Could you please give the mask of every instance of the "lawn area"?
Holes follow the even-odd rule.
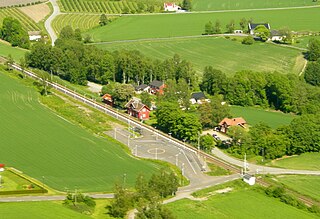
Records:
[[[32,189],[40,189],[40,188],[29,181],[23,178],[8,170],[6,170],[0,174],[2,177],[0,191],[7,191],[22,190],[26,190],[31,184],[33,185]],[[29,189],[31,189],[30,187]]]
[[[304,36],[306,37],[301,37],[297,38],[297,39],[299,43],[296,43],[292,45],[298,47],[303,48],[307,48],[308,46],[309,41],[312,37],[313,38],[320,40],[320,36]]]
[[[184,13],[176,14],[148,15],[142,16],[123,16],[103,27],[95,28],[89,31],[88,32],[96,42],[103,41],[130,40],[134,39],[157,38],[182,36],[201,35],[204,31],[205,24],[209,21],[215,22],[215,20],[220,19],[222,29],[233,19],[236,21],[236,28],[239,28],[239,21],[242,17],[251,18],[256,22],[269,22],[272,29],[275,29],[287,26],[288,27],[295,31],[310,30],[315,31],[319,31],[320,27],[320,22],[313,22],[319,20],[320,20],[320,8],[310,8],[308,9],[291,9],[270,11],[266,10],[257,11],[235,12],[203,13],[183,14]]]
[[[317,218],[317,216],[306,212],[285,204],[276,199],[268,197],[261,193],[248,189],[240,190],[223,194],[216,194],[210,197],[205,201],[194,201],[187,199],[180,200],[166,205],[174,214],[177,218],[190,219],[198,218],[196,219],[229,218],[245,219],[250,218],[268,219],[270,218],[277,219],[288,218],[292,219],[313,218]]]
[[[320,176],[294,175],[284,175],[286,176],[281,176],[277,177],[277,180],[292,189],[302,194],[307,195],[319,201],[320,201],[320,189],[319,191],[320,185]]]
[[[272,161],[271,165],[284,168],[295,169],[316,170],[320,170],[320,153],[315,153],[317,152],[313,153],[306,153],[296,156],[294,156],[278,160]]]
[[[162,59],[172,58],[174,54],[179,54],[181,58],[191,61],[194,65],[197,71],[202,72],[205,66],[212,65],[214,68],[222,70],[225,74],[233,74],[237,71],[243,70],[268,71],[277,71],[281,73],[297,73],[302,70],[295,67],[300,64],[300,59],[296,58],[302,53],[300,51],[263,43],[256,43],[250,46],[241,44],[239,41],[234,41],[226,39],[222,37],[200,37],[198,38],[176,39],[151,41],[131,42],[123,42],[108,44],[102,44],[96,45],[100,48],[110,50],[117,50],[121,49],[138,50],[147,56],[154,58]]]
[[[316,2],[303,0],[267,0],[269,1],[262,0],[258,0],[254,1],[250,0],[213,0],[215,1],[209,0],[193,0],[192,3],[192,10],[195,11],[219,10],[235,10],[239,9],[272,8],[289,7],[304,6],[317,5],[320,3]]]
[[[281,112],[279,112],[265,111],[267,110],[251,107],[230,106],[231,114],[235,117],[242,117],[247,121],[250,126],[254,125],[260,122],[263,122],[267,124],[271,127],[273,128],[277,128],[283,125],[288,125],[292,120],[295,116],[290,114],[286,114]]]
[[[122,182],[124,174],[126,174],[126,183],[131,186],[134,184],[137,174],[144,173],[149,176],[155,171],[158,166],[147,161],[135,159],[126,153],[121,147],[119,143],[109,138],[103,138],[95,136],[84,129],[64,118],[55,114],[50,110],[39,103],[39,97],[35,90],[21,84],[16,80],[1,72],[0,79],[2,85],[0,88],[0,128],[1,138],[0,142],[1,148],[0,159],[2,163],[22,171],[26,174],[42,182],[43,175],[45,184],[55,189],[61,190],[77,188],[84,192],[89,191],[112,191],[115,180]]]
[[[17,47],[13,47],[9,44],[0,40],[0,56],[2,56],[6,57],[10,54],[11,54],[13,58],[17,63],[24,56],[27,50],[22,49]]]
[[[76,218],[77,219],[88,219],[92,217],[90,217],[76,212],[63,206],[61,202],[21,202],[17,203],[0,203],[1,218],[11,219],[24,218],[50,219],[55,219],[59,218],[70,219]]]

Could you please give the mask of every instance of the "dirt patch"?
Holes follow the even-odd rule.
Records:
[[[41,4],[40,4],[19,8],[19,10],[26,14],[29,17],[37,23],[45,19],[46,16],[50,14],[50,10],[49,6],[45,3]]]
[[[222,194],[227,193],[233,190],[233,188],[228,187],[226,188],[214,191],[209,193],[208,196],[198,198],[194,197],[191,195],[187,197],[188,199],[196,201],[204,201],[208,200],[209,197],[214,195],[217,194]]]
[[[0,0],[0,7],[10,6],[19,5],[26,5],[28,3],[38,2],[40,0]]]
[[[96,93],[100,93],[102,88],[102,85],[91,82],[88,82],[87,87],[88,85],[88,90],[90,90],[92,92]]]

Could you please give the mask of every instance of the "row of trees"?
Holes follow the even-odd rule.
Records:
[[[138,175],[135,186],[135,191],[131,191],[127,189],[121,184],[115,184],[115,190],[114,199],[112,203],[107,207],[111,216],[119,218],[119,217],[123,218],[130,209],[136,208],[138,211],[136,218],[157,218],[170,219],[175,218],[170,211],[161,204],[161,199],[162,199],[175,194],[177,190],[179,185],[179,181],[177,177],[173,172],[162,169],[159,173],[153,174],[149,180],[143,175]]]
[[[304,77],[307,83],[308,83],[315,86],[320,86],[320,40],[313,38],[309,40],[308,47],[308,52],[307,57],[309,61],[306,68],[305,72]]]
[[[0,38],[11,43],[13,47],[14,46],[18,46],[22,48],[28,49],[30,47],[30,43],[29,38],[27,31],[23,28],[21,24],[18,20],[11,17],[7,17],[3,19],[2,29],[1,27],[0,30]]]
[[[220,21],[218,20],[217,19],[214,23],[214,25],[210,20],[209,22],[205,24],[204,34],[206,35],[215,34],[221,34],[222,32],[222,25]],[[243,32],[247,32],[248,30],[248,23],[252,22],[252,19],[241,18],[239,22],[239,26],[240,28]],[[236,24],[234,20],[232,20],[227,24],[226,25],[226,29],[227,33],[233,33],[236,28]]]

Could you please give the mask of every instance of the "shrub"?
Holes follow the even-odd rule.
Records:
[[[254,38],[252,36],[248,36],[246,37],[242,40],[242,44],[248,45],[252,45],[254,42]]]

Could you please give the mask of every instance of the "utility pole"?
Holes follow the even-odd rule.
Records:
[[[178,168],[178,158],[179,154],[174,155],[176,156],[176,165]]]
[[[247,163],[246,158],[246,154],[245,152],[244,159],[244,176],[246,173]]]

